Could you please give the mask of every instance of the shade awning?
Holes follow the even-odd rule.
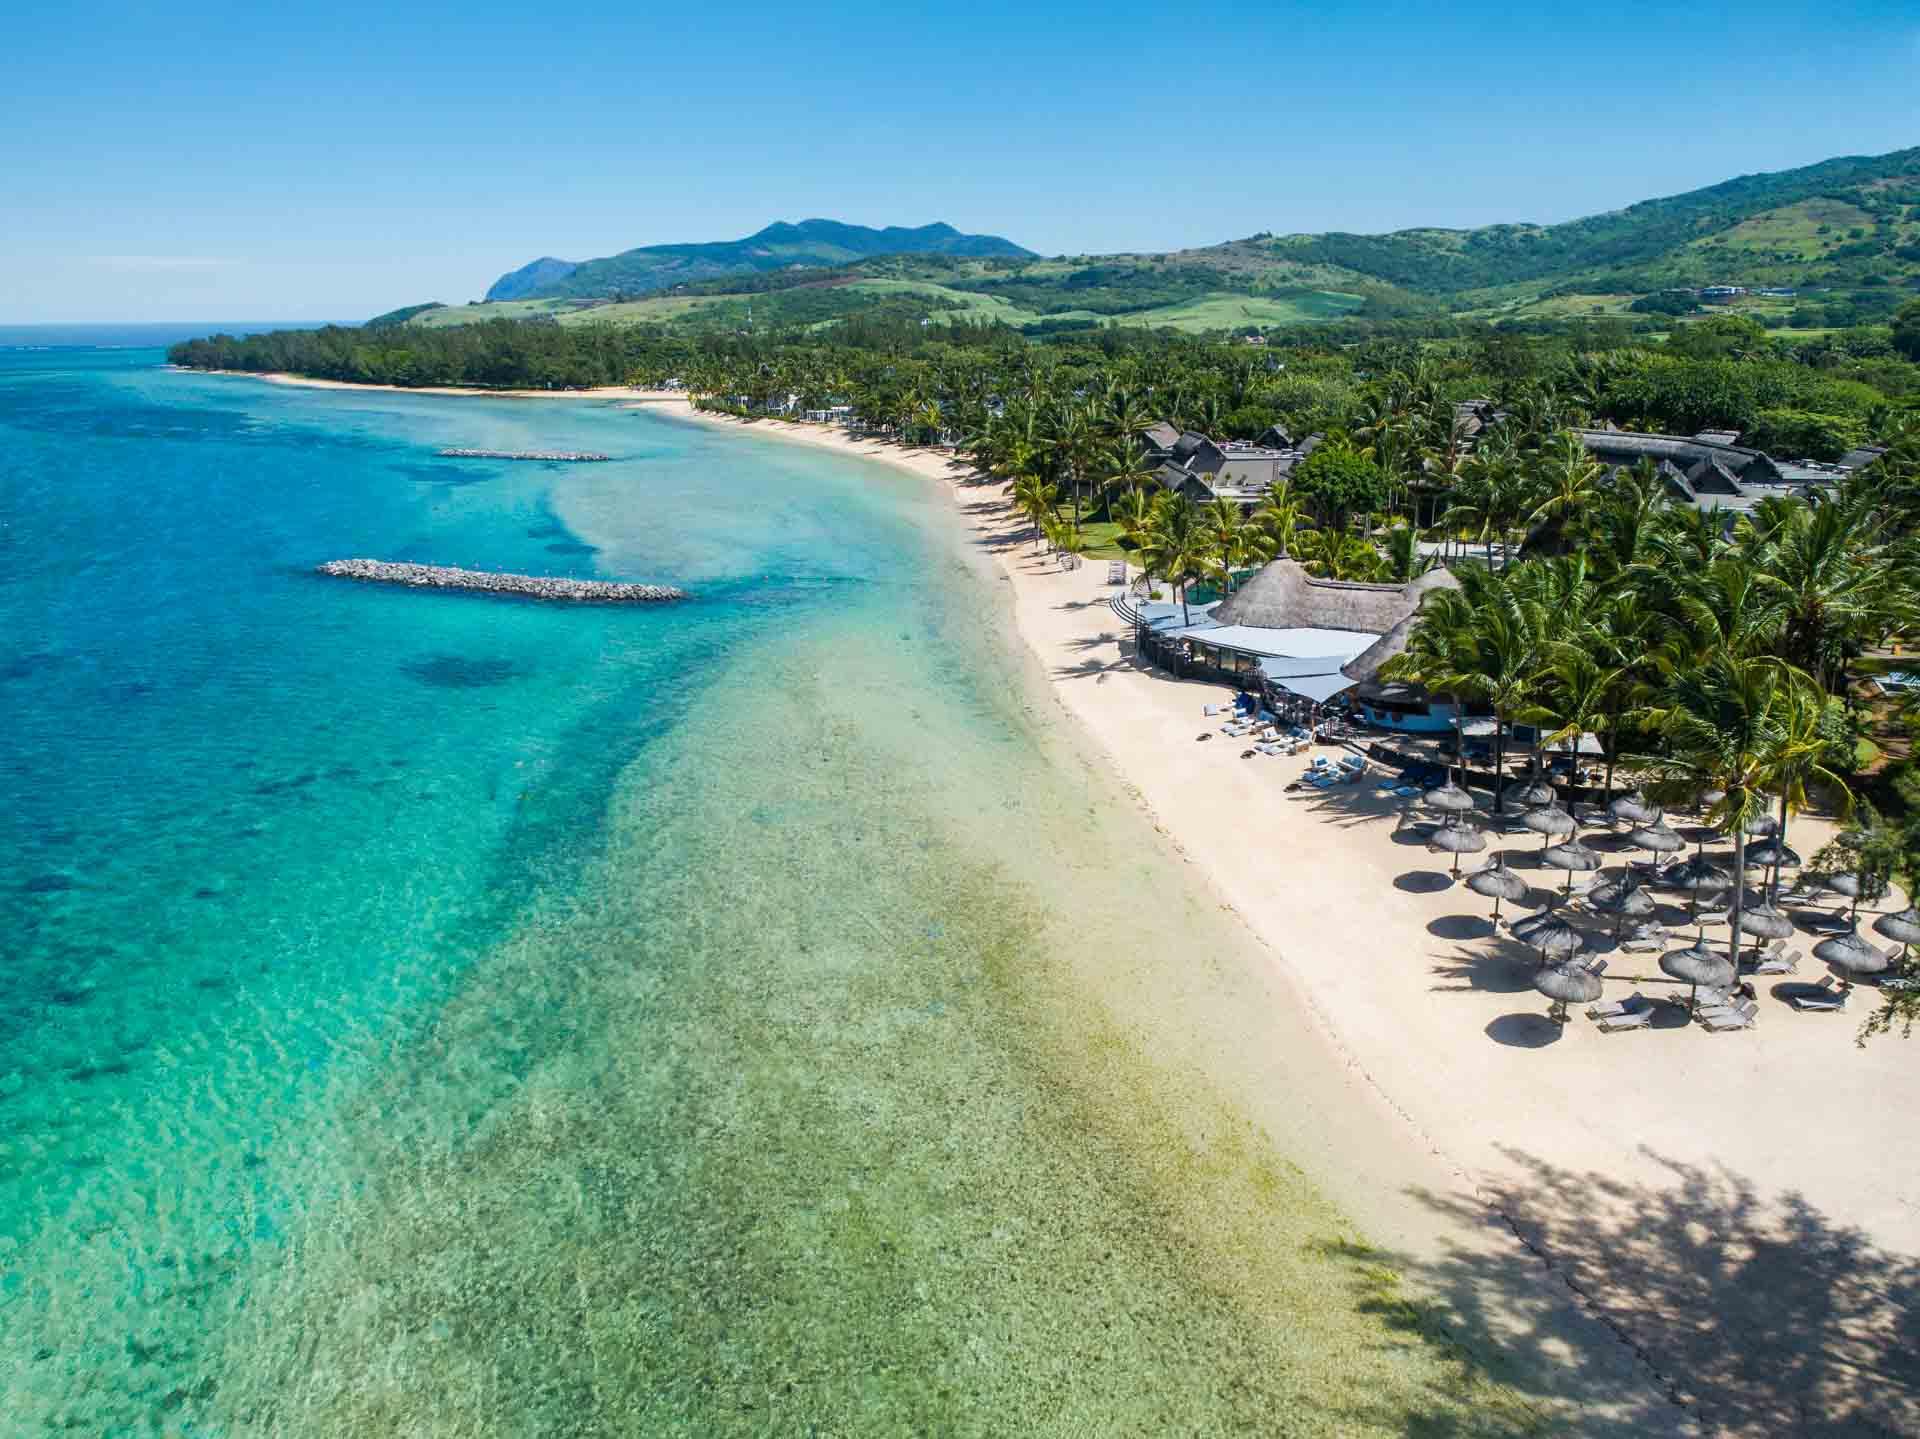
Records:
[[[1275,674],[1269,668],[1270,660],[1263,660],[1260,665],[1261,671],[1268,681],[1284,691],[1315,704],[1323,703],[1353,686],[1355,682],[1341,674],[1337,668],[1328,673],[1318,674]]]

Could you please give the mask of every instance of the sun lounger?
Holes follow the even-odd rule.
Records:
[[[1795,972],[1803,956],[1800,951],[1770,952],[1751,967],[1750,973],[1764,976],[1788,974]]]
[[[1664,937],[1644,935],[1629,935],[1621,939],[1618,946],[1622,952],[1633,954],[1659,953],[1667,946]]]
[[[1622,1000],[1595,1004],[1586,1009],[1588,1017],[1597,1020],[1618,1016],[1645,1009],[1650,1010],[1653,1002],[1637,991]]]
[[[1701,1017],[1701,1022],[1704,1028],[1713,1033],[1750,1029],[1755,1025],[1757,1016],[1743,1011],[1729,1011],[1717,1013],[1711,1013]]]
[[[1654,1013],[1653,1006],[1646,1007],[1596,1019],[1595,1024],[1602,1032],[1611,1033],[1650,1028]]]
[[[1828,976],[1811,990],[1785,996],[1787,1002],[1797,1010],[1805,1012],[1818,1012],[1837,1011],[1844,1008],[1848,997],[1847,992],[1836,987],[1832,978]]]

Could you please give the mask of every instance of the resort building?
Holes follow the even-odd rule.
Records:
[[[1272,427],[1257,442],[1217,441],[1196,431],[1180,431],[1168,422],[1159,422],[1142,432],[1148,463],[1154,466],[1155,481],[1163,490],[1183,495],[1199,504],[1225,498],[1250,507],[1266,497],[1320,441],[1316,435],[1296,447],[1278,426]]]
[[[1135,624],[1142,656],[1179,674],[1224,678],[1261,691],[1272,707],[1318,707],[1352,690],[1356,706],[1374,722],[1390,728],[1417,730],[1450,728],[1452,708],[1429,705],[1424,695],[1374,683],[1380,665],[1403,650],[1425,596],[1441,588],[1458,588],[1455,578],[1439,567],[1404,585],[1355,583],[1315,578],[1297,561],[1284,557],[1271,561],[1228,598],[1205,605],[1115,603],[1116,609]]]
[[[1643,460],[1653,460],[1676,502],[1704,510],[1724,510],[1734,514],[1750,511],[1764,497],[1803,494],[1812,474],[1805,466],[1784,467],[1762,451],[1739,446],[1722,437],[1732,432],[1706,432],[1689,438],[1606,428],[1575,431],[1594,458],[1615,471],[1630,467]]]

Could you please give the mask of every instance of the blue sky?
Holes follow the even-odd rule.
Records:
[[[0,322],[361,317],[408,302],[475,298],[498,273],[545,253],[579,260],[641,244],[740,237],[773,220],[823,216],[876,225],[944,220],[1053,254],[1168,249],[1256,233],[1564,219],[1749,173],[1920,144],[1920,6],[1908,3],[1528,5],[1010,3],[672,6],[389,3],[133,5],[73,0],[8,13],[0,139]]]

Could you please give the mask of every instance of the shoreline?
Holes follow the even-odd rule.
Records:
[[[1486,903],[1447,879],[1444,865],[1397,833],[1397,803],[1364,785],[1329,793],[1284,793],[1302,761],[1238,758],[1238,745],[1192,743],[1228,686],[1175,679],[1134,662],[1129,630],[1107,607],[1102,563],[1064,572],[1036,549],[1003,484],[978,477],[945,453],[908,449],[819,426],[700,413],[683,399],[675,413],[699,423],[826,449],[943,483],[960,522],[1009,586],[1011,627],[1046,674],[1053,700],[1199,879],[1253,934],[1333,1070],[1391,1126],[1406,1155],[1373,1157],[1384,1172],[1443,1171],[1453,1183],[1405,1182],[1391,1199],[1363,1191],[1380,1176],[1328,1175],[1329,1193],[1369,1230],[1418,1254],[1405,1276],[1413,1290],[1479,1312],[1496,1338],[1552,1331],[1560,1379],[1582,1373],[1581,1400],[1636,1399],[1639,1431],[1689,1413],[1741,1416],[1723,1432],[1766,1432],[1786,1405],[1785,1384],[1759,1398],[1739,1394],[1753,1364],[1725,1366],[1735,1335],[1783,1332],[1775,1299],[1752,1275],[1710,1283],[1723,1256],[1785,1264],[1779,1288],[1857,1285],[1852,1269],[1779,1259],[1796,1245],[1862,1246],[1897,1268],[1920,1262],[1920,1208],[1899,1177],[1920,1171],[1920,1144],[1883,1102],[1908,1075],[1896,1036],[1854,1047],[1864,1007],[1828,1026],[1762,994],[1762,1027],[1726,1037],[1689,1029],[1606,1036],[1579,1017],[1562,1032],[1547,1024],[1517,946],[1490,938]],[[1873,1368],[1872,1346],[1835,1343],[1811,1412],[1855,1402],[1847,1377]],[[1604,997],[1665,996],[1673,987],[1650,958],[1613,954]],[[1793,821],[1794,844],[1810,856],[1836,829],[1829,819],[1804,814]],[[1714,1249],[1648,1238],[1648,1214],[1672,1232],[1704,1227]],[[1712,1302],[1722,1334],[1707,1338],[1682,1310],[1687,1300]],[[1885,1323],[1889,1296],[1860,1294],[1858,1323]],[[1496,839],[1493,846],[1532,871],[1534,845]],[[1336,1146],[1321,1158],[1338,1168],[1366,1158]],[[1599,1409],[1581,1405],[1582,1432],[1598,1432]],[[1766,1362],[1790,1366],[1789,1340],[1780,1339]],[[1911,1383],[1890,1403],[1920,1414]]]
[[[639,403],[662,402],[687,402],[682,392],[643,389],[624,386],[605,386],[571,390],[516,389],[485,389],[474,387],[440,386],[411,387],[364,382],[349,382],[302,376],[284,372],[259,372],[166,366],[180,373],[250,379],[289,387],[327,390],[491,399],[584,400],[625,400]]]

